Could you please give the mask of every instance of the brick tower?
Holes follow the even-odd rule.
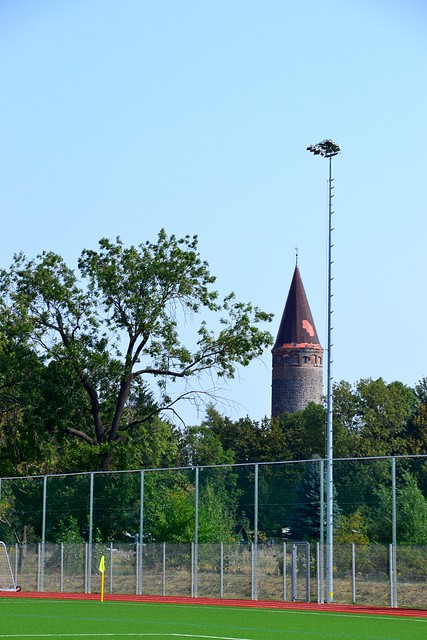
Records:
[[[304,409],[310,402],[321,403],[322,399],[322,370],[323,350],[320,344],[302,281],[299,269],[296,265],[277,336],[272,352],[272,417],[277,417],[285,413],[291,413]]]

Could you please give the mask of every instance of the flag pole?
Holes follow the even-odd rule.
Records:
[[[105,569],[105,557],[101,555],[99,566],[99,570],[101,573],[101,588],[100,601],[103,602],[104,600],[104,589]]]

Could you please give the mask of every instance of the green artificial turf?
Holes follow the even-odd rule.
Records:
[[[142,638],[160,640],[192,639],[197,640],[298,640],[334,639],[357,640],[361,639],[382,640],[425,640],[427,636],[427,619],[403,617],[307,611],[193,605],[86,601],[48,600],[1,597],[0,602],[0,640],[7,638],[17,640],[39,638],[67,640]]]

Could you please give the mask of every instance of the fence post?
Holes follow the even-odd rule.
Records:
[[[297,548],[295,543],[292,543],[292,563],[291,568],[292,572],[291,585],[291,596],[292,602],[296,602],[297,598]]]
[[[139,566],[138,585],[138,589],[137,594],[142,594],[143,568],[143,552],[144,524],[144,483],[145,481],[144,470],[141,470],[140,475],[140,508],[139,535],[139,540],[140,544],[138,554],[139,552]]]
[[[164,541],[162,544],[162,595],[165,596],[166,594],[166,544]]]
[[[283,542],[283,559],[282,570],[283,578],[282,585],[283,601],[286,601],[287,593],[286,589],[287,567],[287,555],[286,542]]]
[[[63,592],[64,584],[64,544],[65,543],[61,542],[60,549],[60,590],[61,594]]]
[[[90,483],[89,522],[89,536],[88,543],[87,566],[88,571],[87,574],[87,593],[91,593],[92,562],[92,553],[93,531],[93,508],[94,486],[94,474],[92,471],[90,474]]]
[[[256,600],[256,570],[255,566],[256,560],[256,543],[252,542],[250,547],[251,551],[251,598],[252,600]]]
[[[40,561],[41,559],[41,543],[38,543],[37,548],[38,551],[37,556],[37,591],[40,592],[41,581],[40,577],[41,565]]]
[[[324,603],[325,600],[324,595],[325,571],[324,562],[324,537],[325,515],[325,509],[324,476],[324,459],[319,460],[320,470],[319,476],[320,482],[320,531],[319,568],[319,595],[318,599],[319,603]]]
[[[140,594],[139,584],[140,568],[139,570],[140,560],[140,543],[136,540],[135,547],[135,594],[138,595]]]
[[[391,551],[392,555],[392,561],[391,566],[392,570],[391,577],[392,592],[391,605],[393,607],[397,607],[397,558],[396,554],[397,540],[397,528],[396,523],[397,519],[396,510],[396,459],[394,456],[392,459],[392,547]]]
[[[109,593],[112,594],[113,592],[113,557],[114,545],[112,540],[110,543],[110,547],[109,549],[110,553],[109,580],[110,578]]]
[[[223,598],[224,596],[224,551],[223,542],[221,542],[220,545],[220,597]]]
[[[21,549],[20,551],[18,543],[15,543],[15,584],[19,583],[18,582],[18,577],[19,557],[19,552],[23,550]]]
[[[190,558],[191,564],[191,597],[195,597],[194,595],[195,591],[194,570],[194,543],[195,542],[191,543],[191,560]]]
[[[45,543],[46,537],[46,512],[47,490],[47,478],[46,474],[43,478],[43,490],[42,517],[42,543]]]
[[[85,543],[84,548],[85,553],[84,556],[85,565],[84,574],[84,585],[85,593],[88,593],[88,544],[89,543]]]
[[[389,579],[390,601],[390,607],[394,607],[394,599],[393,578],[393,546],[391,543],[389,546]]]
[[[257,601],[258,594],[257,581],[258,575],[258,520],[259,498],[259,466],[257,462],[254,466],[254,543],[252,549],[253,568],[252,575],[252,599]]]
[[[356,574],[355,555],[355,543],[352,543],[352,604],[356,604]]]
[[[43,478],[43,487],[42,526],[41,554],[40,563],[40,591],[44,591],[44,576],[45,554],[46,528],[46,511],[47,489],[47,478],[46,474]]]
[[[317,603],[321,605],[320,592],[320,543],[316,543],[316,579]]]
[[[197,598],[198,594],[198,540],[199,518],[199,468],[200,467],[196,466],[195,471],[195,520],[194,543],[194,548],[193,563],[194,571],[193,575],[194,583],[194,590],[193,597]]]

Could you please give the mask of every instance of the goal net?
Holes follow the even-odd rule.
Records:
[[[17,586],[13,575],[7,550],[5,543],[0,541],[0,591],[16,592],[21,590],[21,587]]]

